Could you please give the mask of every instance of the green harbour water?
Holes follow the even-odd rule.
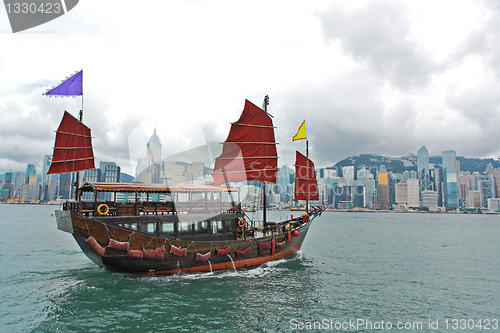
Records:
[[[109,272],[95,265],[82,253],[70,234],[58,230],[52,213],[58,206],[26,205],[0,205],[0,332],[288,332],[292,331],[385,332],[500,332],[500,215],[482,215],[411,213],[352,213],[326,212],[314,220],[300,252],[289,258],[246,270],[160,276],[142,276]]]

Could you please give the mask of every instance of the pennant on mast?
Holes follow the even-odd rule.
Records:
[[[296,141],[300,140],[307,139],[306,134],[306,130],[305,119],[300,126],[298,130],[296,135],[292,138],[292,141]]]
[[[277,174],[277,165],[278,159],[272,119],[266,112],[246,99],[244,109],[239,120],[231,125],[231,129],[227,139],[224,143],[222,154],[216,159],[214,170],[212,176],[216,185],[223,184],[228,182],[253,181],[270,182],[275,183]]]
[[[295,176],[295,189],[294,193],[295,201],[300,200],[319,200],[319,195],[316,177],[315,167],[313,162],[305,156],[300,153],[301,152],[296,151]]]
[[[92,144],[91,130],[66,111],[56,132],[56,136],[53,154],[52,163],[47,174],[65,173],[91,169],[95,168]]]
[[[62,81],[58,86],[48,90],[42,95],[50,97],[54,96],[65,97],[70,97],[83,96],[83,69],[82,71],[77,72],[68,78]]]

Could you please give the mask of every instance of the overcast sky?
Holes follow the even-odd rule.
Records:
[[[225,141],[231,122],[238,120],[246,98],[260,106],[266,93],[270,96],[270,112],[278,129],[280,165],[293,165],[294,149],[305,150],[304,141],[290,142],[301,122],[306,120],[311,156],[317,167],[329,166],[344,158],[362,153],[401,156],[416,152],[425,143],[431,156],[440,155],[443,150],[455,150],[458,156],[500,158],[500,4],[496,1],[427,0],[411,1],[392,0],[342,1],[233,1],[164,1],[84,0],[65,15],[35,28],[12,34],[5,8],[0,8],[0,171],[24,171],[28,163],[35,164],[40,172],[43,155],[52,153],[55,132],[65,109],[76,116],[81,106],[81,98],[46,98],[41,94],[75,71],[84,70],[84,123],[91,128],[97,161],[114,161],[127,173],[134,175],[135,159],[146,157],[145,145],[155,126],[163,144],[163,157],[213,141]]]

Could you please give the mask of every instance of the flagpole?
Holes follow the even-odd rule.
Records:
[[[308,159],[309,150],[308,145],[308,140],[306,137],[306,158]],[[308,213],[308,201],[306,198],[306,201],[305,212]]]

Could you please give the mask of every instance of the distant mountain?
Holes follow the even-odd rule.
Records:
[[[401,173],[407,170],[417,170],[416,161],[416,156],[412,155],[407,157],[389,157],[373,154],[361,154],[343,159],[328,169],[337,169],[339,176],[342,176],[342,167],[351,165],[355,166],[356,172],[364,165],[370,170],[375,167],[379,169],[380,165],[384,165],[387,170],[396,173]],[[455,159],[460,162],[460,171],[478,172],[481,173],[485,171],[489,163],[490,163],[496,168],[500,167],[500,161],[490,158],[486,159],[470,158],[459,156]],[[442,162],[442,156],[429,156],[429,163],[441,166]],[[404,166],[409,164],[412,163],[415,165],[409,166]]]
[[[337,169],[339,176],[342,176],[342,167],[347,166],[354,165],[356,171],[360,169],[363,166],[370,170],[373,168],[379,169],[381,165],[384,165],[387,171],[390,171],[394,173],[401,173],[407,170],[416,170],[417,168],[415,165],[405,166],[405,160],[408,161],[407,164],[413,163],[405,158],[394,158],[373,154],[362,154],[351,157],[349,157],[336,163],[334,166],[328,168],[332,169]],[[355,176],[356,179],[356,173]]]

